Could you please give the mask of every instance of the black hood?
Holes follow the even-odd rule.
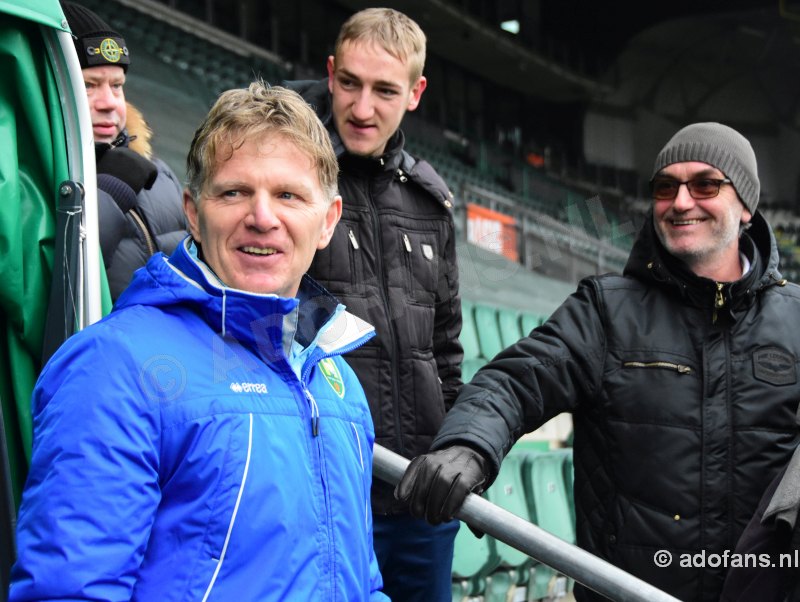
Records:
[[[693,305],[700,307],[713,307],[717,286],[713,280],[695,275],[685,263],[668,253],[656,236],[651,209],[638,235],[624,270],[624,274],[648,283],[654,283],[684,298]],[[734,310],[750,304],[757,294],[767,287],[781,282],[782,277],[778,269],[779,259],[777,244],[769,224],[760,213],[756,212],[753,216],[750,228],[740,237],[740,249],[751,261],[751,268],[742,279],[725,286],[726,305]]]

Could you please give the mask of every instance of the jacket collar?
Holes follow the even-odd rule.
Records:
[[[308,357],[315,362],[326,356],[345,353],[361,345],[374,335],[374,327],[345,311],[336,298],[310,277],[304,275],[297,298],[285,298],[270,294],[257,294],[227,287],[220,282],[206,264],[197,258],[191,250],[192,238],[186,237],[169,259],[161,253],[152,257],[144,270],[140,270],[114,307],[114,311],[136,304],[165,307],[178,305],[187,306],[225,339],[232,339],[258,355],[267,363],[286,362],[294,340],[305,348],[314,347]]]
[[[660,286],[672,294],[677,294],[693,306],[714,308],[717,300],[718,284],[713,280],[695,275],[684,263],[668,253],[656,236],[650,210],[638,235],[624,270],[624,274]],[[783,283],[778,267],[778,253],[776,241],[769,225],[761,214],[756,211],[751,221],[751,227],[740,238],[740,251],[746,254],[751,263],[751,269],[740,279],[735,282],[723,285],[721,292],[725,301],[725,307],[733,311],[750,305],[757,295],[769,286]]]

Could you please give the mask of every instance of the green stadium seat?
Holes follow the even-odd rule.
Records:
[[[493,359],[504,347],[500,333],[500,329],[497,317],[497,308],[483,304],[475,304],[475,322],[482,356],[489,360]]]
[[[538,526],[569,543],[575,544],[574,509],[570,498],[571,484],[566,481],[566,465],[571,455],[571,450],[554,450],[529,453],[523,471],[523,475],[530,515]],[[532,569],[528,600],[534,600],[553,597],[557,591],[562,593],[572,586],[572,581],[544,564],[536,564]]]
[[[529,512],[523,475],[527,452],[516,447],[511,449],[501,465],[500,472],[492,486],[485,492],[485,497],[494,504],[530,522],[532,518]],[[485,598],[486,602],[496,601],[501,602],[507,599],[508,594],[520,584],[526,585],[530,574],[529,568],[533,561],[528,555],[502,542],[494,541],[496,551],[499,561],[498,569],[490,575],[487,581]]]
[[[462,363],[462,381],[466,383],[471,381],[477,371],[487,363],[485,359],[481,357],[477,358],[465,359]]]
[[[517,342],[523,335],[520,323],[520,311],[504,308],[498,308],[498,321],[503,348],[506,348]],[[527,332],[523,334],[527,335]]]
[[[498,569],[486,578],[486,584],[483,595],[484,602],[506,602],[510,599],[510,596],[516,587],[516,572],[502,569]]]
[[[529,453],[522,473],[528,498],[529,511],[536,524],[545,530],[570,543],[575,543],[575,527],[568,489],[565,479],[565,464],[570,453],[563,450],[555,450],[547,452]]]
[[[452,585],[453,600],[480,595],[484,592],[486,585],[486,578],[499,564],[494,541],[486,536],[479,538],[475,536],[466,524],[462,523],[455,538],[452,571]]]
[[[462,299],[462,330],[459,338],[464,351],[464,360],[473,360],[481,357],[480,345],[476,328],[474,317],[474,305],[470,300]]]
[[[568,502],[573,525],[575,524],[574,488],[574,475],[573,452],[572,448],[562,450],[564,457],[564,463],[563,467],[564,471],[564,478]]]
[[[543,318],[535,314],[525,312],[520,313],[520,327],[523,336],[527,336],[532,330],[540,325],[544,321]]]

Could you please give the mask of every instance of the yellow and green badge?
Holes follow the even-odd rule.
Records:
[[[341,398],[344,398],[345,389],[342,377],[334,361],[330,358],[327,358],[320,361],[318,365],[323,375],[336,394]]]

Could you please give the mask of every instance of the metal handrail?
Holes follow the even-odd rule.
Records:
[[[469,494],[455,517],[491,536],[523,552],[580,583],[590,589],[613,600],[623,602],[679,602],[676,598],[578,547],[568,543],[527,521],[475,494]],[[374,446],[373,475],[395,486],[400,481],[409,463],[407,459],[377,444]]]

